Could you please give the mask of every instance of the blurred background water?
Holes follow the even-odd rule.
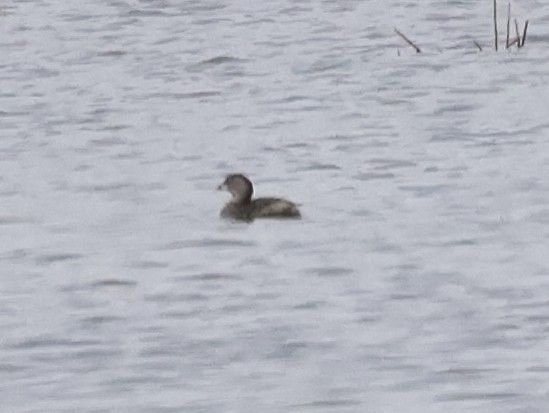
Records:
[[[1,412],[546,412],[549,404],[549,185],[548,50],[549,4],[526,0],[512,6],[518,20],[530,19],[529,37],[523,50],[492,52],[491,1],[248,1],[184,0],[71,2],[35,0],[5,1],[0,5],[0,401]],[[257,196],[285,196],[301,204],[304,218],[299,222],[259,221],[249,225],[219,220],[218,214],[229,195],[214,190],[228,172],[246,172],[255,182]],[[425,50],[419,55],[394,34],[396,26]],[[504,33],[506,4],[500,2],[500,33]]]

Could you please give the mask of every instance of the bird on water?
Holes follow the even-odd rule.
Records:
[[[229,218],[246,221],[251,221],[257,218],[300,218],[301,214],[296,204],[285,199],[269,197],[270,198],[259,198],[252,200],[253,190],[252,182],[245,175],[239,174],[231,174],[226,177],[223,183],[219,185],[218,190],[226,190],[231,193],[232,199],[225,205],[220,214],[224,218]]]

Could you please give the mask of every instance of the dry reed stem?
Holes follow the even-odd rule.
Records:
[[[493,20],[494,24],[495,44],[495,50],[498,51],[498,37],[497,18],[497,0],[493,0]]]
[[[479,50],[479,51],[483,51],[483,50],[480,44],[475,40],[473,42],[475,45]]]
[[[522,40],[521,45],[521,47],[523,47],[525,43],[527,34],[528,24],[529,24],[528,20],[526,20],[523,32]]]
[[[508,16],[507,23],[506,42],[506,49],[510,48],[509,47],[510,33],[510,23],[511,9],[511,5],[509,1],[508,6]]]
[[[411,46],[415,49],[417,53],[422,53],[421,49],[415,44],[407,37],[401,32],[396,28],[394,28],[395,32]]]
[[[515,19],[515,25],[517,40],[517,48],[520,48],[521,46],[521,40],[518,25],[517,19]]]
[[[516,44],[518,39],[515,38],[515,39],[510,42],[509,47],[514,46],[512,45]]]

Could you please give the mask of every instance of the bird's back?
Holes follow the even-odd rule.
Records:
[[[250,205],[250,218],[299,218],[301,215],[298,208],[293,202],[279,198],[259,198],[252,201]]]

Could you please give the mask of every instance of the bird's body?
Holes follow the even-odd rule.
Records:
[[[224,182],[218,189],[227,189],[233,196],[230,202],[225,205],[221,212],[222,218],[230,218],[238,220],[251,221],[257,218],[297,218],[302,217],[296,204],[285,199],[269,197],[252,200],[253,186],[250,180],[241,174],[233,174],[227,176]]]

